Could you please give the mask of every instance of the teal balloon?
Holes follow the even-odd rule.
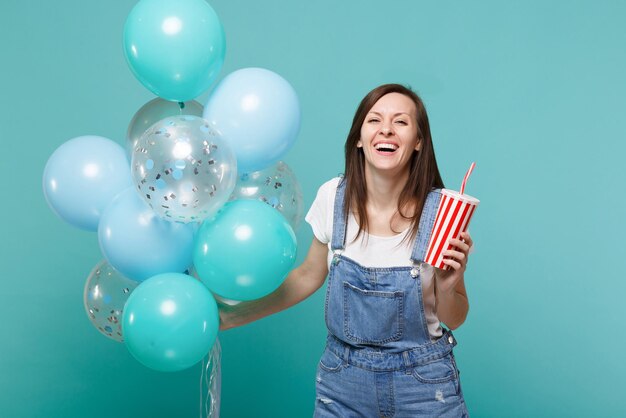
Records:
[[[179,273],[167,273],[154,276],[141,283],[129,297],[124,308],[122,327],[126,347],[137,360],[149,368],[166,372],[184,370],[199,362],[211,349],[215,341],[219,327],[219,318],[217,304],[209,291],[202,283],[187,275]]]
[[[235,200],[224,205],[212,219],[205,220],[197,233],[193,257],[195,269],[201,280],[212,292],[223,298],[240,301],[257,299],[270,293],[280,286],[291,269],[295,260],[297,247],[295,234],[286,219],[272,207],[260,201],[254,200]]]
[[[167,100],[182,102],[195,98],[207,89],[216,78],[223,64],[225,52],[225,37],[222,25],[216,13],[205,0],[141,0],[131,11],[126,21],[124,29],[124,50],[127,61],[133,73],[143,85],[155,94]]]

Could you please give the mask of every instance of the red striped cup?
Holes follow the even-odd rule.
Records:
[[[443,253],[452,247],[448,243],[450,239],[459,239],[461,232],[466,232],[471,218],[480,201],[474,197],[451,190],[447,189],[441,189],[442,197],[438,208],[432,233],[427,247],[426,256],[424,261],[434,267],[446,270],[451,268],[442,262],[444,258]]]

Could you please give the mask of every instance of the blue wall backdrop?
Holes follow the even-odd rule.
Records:
[[[458,330],[457,357],[469,409],[473,417],[613,417],[626,415],[624,396],[626,290],[622,262],[626,253],[625,237],[626,127],[626,3],[622,1],[364,1],[212,0],[227,35],[227,57],[220,78],[239,68],[257,66],[276,71],[292,83],[302,101],[303,121],[299,139],[285,159],[301,182],[307,208],[321,183],[343,170],[343,144],[357,102],[371,88],[385,82],[408,83],[422,95],[429,112],[439,165],[447,186],[456,189],[471,161],[478,163],[466,191],[482,200],[471,228],[476,245],[466,276],[471,308],[467,322]],[[45,161],[60,144],[78,135],[97,134],[123,143],[128,124],[135,111],[153,97],[130,73],[122,52],[122,28],[134,1],[63,0],[58,2],[3,0],[0,6],[0,177],[3,186],[0,198],[0,417],[198,417],[200,366],[170,375],[149,370],[134,360],[124,346],[102,337],[91,325],[82,307],[83,282],[101,257],[95,234],[79,231],[60,221],[47,207],[40,186]],[[312,415],[315,371],[325,340],[322,290],[298,306],[245,327],[219,334],[223,349],[222,416],[292,418]],[[300,261],[312,236],[307,224],[298,231]]]

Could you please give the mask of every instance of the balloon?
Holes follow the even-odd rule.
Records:
[[[209,125],[200,117],[187,115],[166,118],[153,125],[140,139],[132,155],[132,176],[141,196],[158,215],[168,220],[183,222],[197,222],[215,213],[228,199],[236,183],[236,159],[231,149]]]
[[[167,117],[181,115],[187,115],[202,116],[203,110],[203,106],[196,101],[190,101],[183,103],[178,103],[165,100],[159,98],[155,98],[140,108],[136,113],[130,123],[127,131],[126,144],[128,155],[132,158],[132,153],[136,146],[139,139],[146,130],[155,123]]]
[[[289,149],[295,141],[300,125],[300,110],[298,98],[293,88],[287,81],[277,74],[263,68],[246,68],[231,73],[220,82],[212,92],[205,107],[203,117],[215,127],[232,147],[237,157],[239,172],[250,172],[259,170],[269,166],[281,158]]]
[[[216,78],[222,66],[225,52],[225,38],[222,26],[216,13],[205,0],[142,0],[131,10],[124,27],[124,50],[126,58],[132,72],[143,85],[155,94],[167,100],[182,102],[190,100],[204,92]]]
[[[184,274],[178,273],[165,273],[150,278],[140,284],[129,298],[125,306],[122,327],[126,345],[131,354],[139,361],[146,366],[159,371],[179,371],[190,367],[202,360],[212,347],[215,341],[219,327],[219,319],[217,306],[209,291],[198,281]]]
[[[210,220],[205,220],[197,233],[194,251],[194,266],[202,281],[211,291],[223,298],[242,301],[256,299],[271,293],[282,283],[293,265],[296,255],[296,239],[292,229],[284,218],[278,212],[262,202],[254,200],[237,200],[229,202]]]
[[[287,220],[293,229],[296,230],[302,218],[303,212],[303,200],[301,188],[293,172],[286,163],[281,161],[268,168],[259,171],[248,173],[244,173],[240,175],[230,200],[241,199],[252,199],[264,202],[278,210]]]
[[[114,340],[123,342],[122,325],[121,321],[125,303],[130,295],[139,283],[123,276],[112,268],[105,260],[101,260],[90,273],[85,284],[83,299],[86,312],[93,325],[104,335]]]
[[[215,293],[211,293],[218,305],[219,306],[217,307],[226,305],[230,306],[234,306],[242,302],[240,301],[232,300],[221,297]],[[190,266],[187,271],[186,274],[200,281],[202,281],[201,280],[194,266]]]
[[[168,272],[184,272],[192,262],[192,255],[194,235],[194,226],[180,223],[167,222],[158,217],[139,197],[133,189],[129,188],[118,195],[105,210],[102,216],[98,230],[98,237],[101,250],[108,262],[117,270],[125,276],[133,280],[142,281],[156,274]]]
[[[119,192],[132,185],[128,163],[124,150],[120,145],[106,138],[98,136],[82,136],[67,141],[54,151],[48,160],[43,173],[43,189],[46,200],[51,209],[61,218],[74,226],[84,229],[93,231],[97,230],[99,221],[104,209]]]

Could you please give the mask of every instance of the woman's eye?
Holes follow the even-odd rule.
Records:
[[[396,123],[404,125],[407,125],[407,122],[403,120],[399,120],[397,121],[396,122]]]
[[[373,119],[369,119],[368,122],[378,122],[379,120],[375,118],[371,118]]]

